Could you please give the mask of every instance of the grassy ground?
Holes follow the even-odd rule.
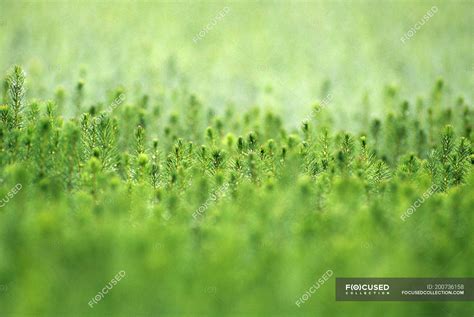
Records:
[[[461,277],[474,275],[470,259],[474,258],[473,213],[474,204],[472,79],[472,31],[468,22],[473,13],[471,2],[437,3],[438,12],[405,44],[399,40],[434,4],[395,2],[381,4],[379,12],[371,9],[375,3],[295,3],[163,4],[141,3],[130,7],[123,3],[62,3],[1,2],[0,45],[0,67],[5,70],[0,100],[0,316],[444,316],[470,316],[473,302],[335,302],[335,277]],[[295,303],[328,269],[334,273],[304,304]],[[198,41],[192,40],[223,8],[229,8],[217,24]],[[107,294],[99,294],[107,285],[112,287]]]

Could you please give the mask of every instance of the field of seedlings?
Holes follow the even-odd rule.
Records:
[[[400,1],[226,2],[130,2],[126,1],[42,2],[0,0],[0,317],[205,316],[215,317],[306,316],[468,317],[474,314],[473,301],[336,301],[336,278],[375,277],[474,278],[474,107],[474,52],[473,39],[474,1]]]

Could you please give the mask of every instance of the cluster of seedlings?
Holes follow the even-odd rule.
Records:
[[[31,184],[39,184],[46,190],[55,184],[59,190],[70,191],[87,188],[94,197],[101,194],[96,181],[101,174],[132,185],[140,182],[154,188],[158,197],[165,189],[174,188],[184,191],[197,173],[204,175],[216,185],[228,182],[234,190],[239,183],[247,181],[258,187],[270,187],[289,166],[295,165],[297,176],[307,176],[315,182],[328,181],[336,176],[346,177],[354,176],[363,180],[368,192],[379,192],[394,174],[404,178],[414,177],[421,171],[427,172],[442,191],[463,183],[472,162],[472,138],[473,112],[460,97],[452,108],[439,103],[443,92],[443,81],[437,82],[429,101],[419,100],[415,106],[404,101],[383,119],[373,119],[369,127],[358,135],[335,131],[329,119],[316,117],[301,123],[301,129],[292,131],[285,128],[282,118],[271,112],[262,113],[258,108],[251,108],[240,117],[230,105],[222,116],[205,109],[194,95],[175,95],[175,112],[163,117],[163,103],[146,95],[132,101],[122,88],[112,92],[108,103],[99,103],[86,108],[81,103],[84,83],[80,82],[72,100],[81,114],[71,119],[64,119],[57,110],[65,100],[58,95],[55,101],[27,103],[25,96],[25,76],[20,67],[16,67],[5,81],[0,117],[1,121],[0,161],[2,168],[10,164],[24,164],[32,175]]]
[[[111,91],[105,101],[89,104],[85,101],[87,82],[80,81],[72,92],[59,89],[51,101],[37,101],[26,95],[25,73],[16,66],[4,81],[0,102],[0,179],[0,197],[6,196],[17,183],[21,188],[0,210],[0,285],[15,285],[15,289],[28,291],[36,301],[13,300],[0,294],[0,306],[13,313],[59,315],[71,310],[78,314],[179,315],[204,311],[206,315],[224,316],[229,310],[266,313],[273,309],[293,315],[296,308],[301,313],[327,315],[329,308],[320,303],[334,303],[332,284],[327,282],[301,309],[293,304],[315,278],[330,269],[336,276],[437,276],[449,266],[452,276],[471,276],[472,267],[467,259],[473,255],[472,241],[473,141],[473,109],[461,98],[448,103],[443,80],[438,80],[428,97],[418,98],[415,103],[399,100],[397,91],[389,87],[385,93],[385,116],[375,119],[366,114],[364,127],[357,132],[340,131],[333,122],[329,108],[315,103],[311,117],[292,128],[275,112],[255,107],[240,112],[231,104],[220,112],[206,107],[195,95],[177,89],[161,95],[139,95],[121,87]],[[86,302],[122,267],[127,273],[127,278],[106,298],[91,309]],[[64,281],[77,277],[71,292],[64,292]],[[392,316],[412,313],[412,308],[403,306]],[[365,317],[364,305],[353,314]],[[430,187],[435,189],[428,197],[422,196]],[[409,216],[403,216],[413,204],[418,210],[409,210]],[[23,295],[11,291],[12,299]],[[455,313],[466,313],[461,305]]]

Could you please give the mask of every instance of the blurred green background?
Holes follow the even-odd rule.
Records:
[[[361,112],[361,104],[369,100],[371,116],[382,113],[383,89],[387,84],[397,88],[403,97],[413,100],[428,93],[437,77],[443,77],[448,86],[447,93],[453,97],[463,96],[472,105],[474,72],[473,27],[474,12],[472,1],[303,1],[173,2],[147,2],[107,1],[27,2],[2,0],[0,14],[0,71],[5,73],[13,63],[25,65],[31,85],[29,96],[52,98],[56,86],[61,85],[70,91],[79,79],[86,79],[86,100],[91,102],[104,97],[107,90],[122,85],[130,92],[158,93],[167,88],[189,89],[208,105],[218,109],[231,102],[241,109],[256,105],[280,110],[291,123],[297,124],[310,110],[311,103],[324,98],[328,91],[333,97],[330,107],[336,114],[336,123],[347,128],[349,120]],[[434,6],[438,8],[437,13],[411,38],[404,43],[399,39]],[[228,13],[200,40],[194,43],[193,38],[225,7],[229,8]]]

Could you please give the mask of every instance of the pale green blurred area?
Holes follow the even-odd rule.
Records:
[[[196,94],[206,104],[218,109],[233,102],[238,109],[256,105],[282,112],[289,122],[297,123],[312,110],[310,106],[330,93],[333,97],[330,105],[337,123],[345,127],[360,113],[364,95],[368,94],[370,116],[380,115],[383,111],[383,88],[389,84],[399,87],[401,98],[415,102],[416,97],[427,97],[437,77],[445,78],[449,102],[461,95],[472,106],[474,77],[474,54],[473,39],[474,1],[320,1],[308,2],[268,1],[257,3],[244,1],[234,2],[111,2],[42,2],[0,1],[0,73],[5,74],[14,63],[24,65],[28,74],[29,98],[53,98],[55,87],[62,85],[70,92],[81,77],[86,81],[86,101],[91,103],[103,98],[108,91],[122,84],[132,94],[158,94],[169,88],[185,89]],[[434,5],[439,11],[411,38],[403,43],[400,39]],[[230,10],[201,40],[194,43],[193,39],[226,6]],[[329,82],[328,90],[323,88],[325,80]]]

